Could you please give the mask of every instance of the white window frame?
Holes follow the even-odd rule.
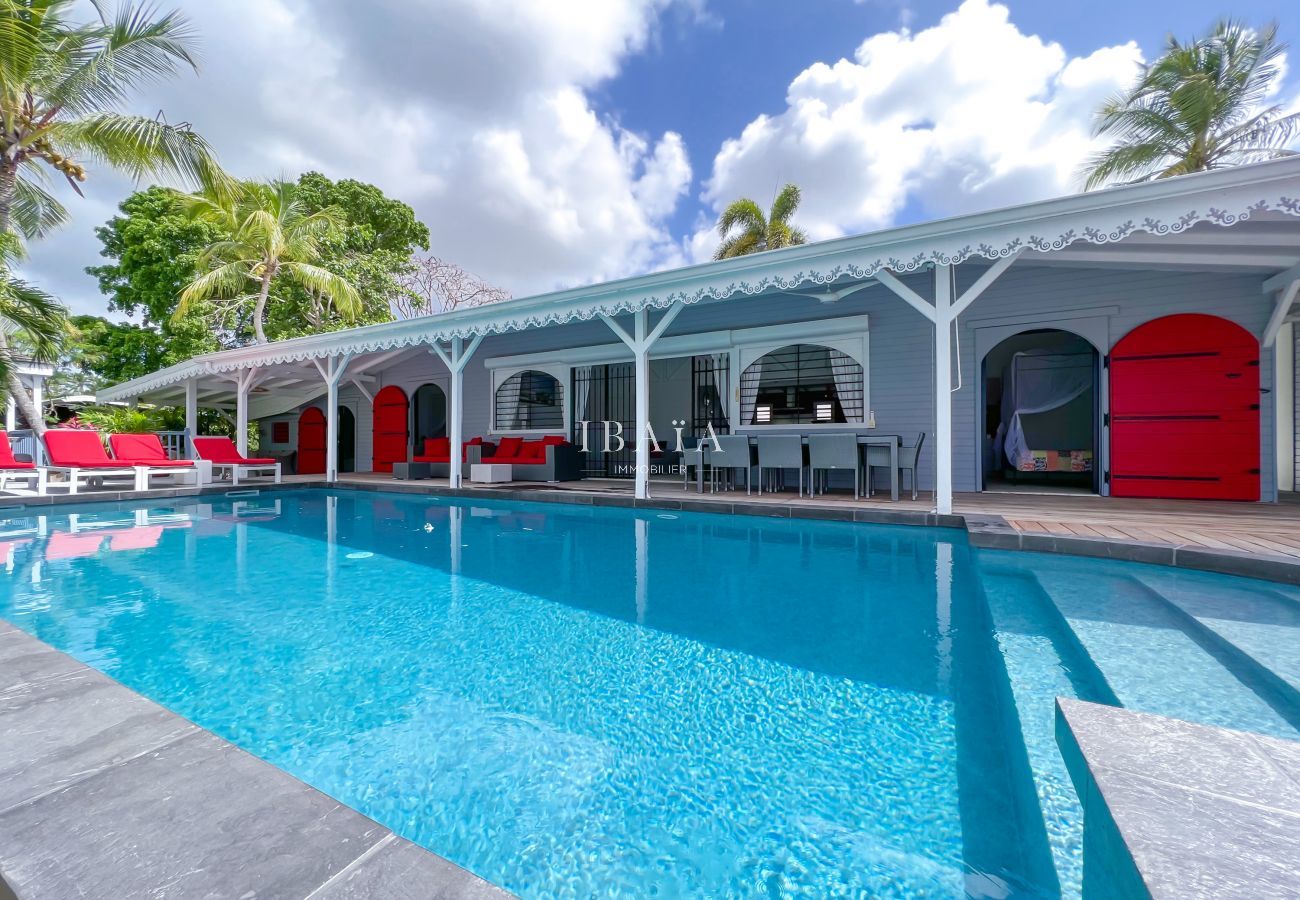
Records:
[[[489,409],[489,434],[494,435],[542,436],[555,433],[555,428],[512,429],[497,429],[496,424],[497,390],[508,380],[515,375],[528,371],[539,371],[556,379],[561,389],[561,408],[564,436],[571,434],[571,421],[570,398],[572,366],[552,363],[538,363],[505,367],[489,367],[491,376],[491,391]]]

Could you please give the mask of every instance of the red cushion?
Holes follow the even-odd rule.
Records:
[[[118,458],[113,461],[118,465],[133,466],[146,466],[154,468],[164,468],[187,467],[195,465],[192,460],[130,459]]]
[[[568,442],[562,435],[546,435],[541,440],[542,445],[560,445],[568,443]]]
[[[272,458],[250,458],[240,456],[234,443],[229,437],[221,436],[196,436],[193,440],[195,449],[199,457],[217,464],[264,465],[275,465],[278,461]]]
[[[111,434],[108,439],[114,458],[122,461],[133,460],[142,465],[168,462],[169,458],[157,434]]]
[[[96,432],[83,430],[55,430],[46,431],[44,438],[51,464],[55,466],[66,466],[85,467],[92,466],[109,467],[122,465],[111,460],[106,452],[99,436]]]
[[[21,462],[16,460],[14,456],[7,432],[0,431],[0,469],[11,470],[26,470],[35,468],[35,464],[31,462]]]
[[[524,443],[523,439],[519,437],[503,437],[499,443],[494,458],[499,457],[512,457],[518,455],[520,449]]]
[[[517,455],[521,457],[540,461],[544,461],[546,456],[545,449],[546,445],[543,440],[536,440],[532,441],[524,441]]]
[[[448,457],[450,454],[450,439],[447,437],[438,437],[434,438],[429,438],[424,441],[424,446],[423,455],[433,457]]]

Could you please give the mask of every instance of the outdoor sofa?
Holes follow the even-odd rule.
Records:
[[[470,465],[477,463],[507,464],[511,466],[512,480],[550,482],[582,480],[583,476],[583,453],[560,435],[548,435],[537,440],[528,440],[518,437],[502,437],[493,452],[485,455],[483,446],[469,446],[467,460]]]

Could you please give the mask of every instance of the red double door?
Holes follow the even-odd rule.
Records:
[[[400,388],[391,385],[381,389],[374,397],[372,438],[373,472],[391,472],[394,462],[406,462],[408,458],[409,434],[408,430],[409,414],[409,402],[406,393]]]
[[[1260,499],[1260,382],[1258,341],[1242,327],[1219,317],[1199,314],[1181,314],[1154,320],[1134,329],[1114,346],[1110,358],[1110,495],[1124,497],[1256,500]]]
[[[296,473],[301,474],[321,474],[325,473],[326,457],[326,440],[327,426],[325,414],[317,407],[309,407],[300,414],[297,431],[298,443],[296,462]]]

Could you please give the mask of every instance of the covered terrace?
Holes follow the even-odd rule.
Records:
[[[861,401],[841,428],[928,438],[921,475],[939,515],[953,512],[955,492],[982,489],[980,432],[985,398],[979,369],[991,341],[1028,330],[1065,328],[1097,348],[1098,494],[1110,494],[1111,431],[1110,350],[1134,326],[1163,315],[1189,311],[1222,316],[1247,331],[1258,346],[1257,499],[1274,500],[1291,485],[1284,472],[1294,469],[1294,395],[1283,382],[1295,374],[1291,323],[1300,279],[1300,159],[1290,159],[1068,197],[617,280],[474,308],[205,355],[99,392],[98,399],[184,406],[191,435],[204,405],[234,412],[242,452],[247,451],[247,424],[322,401],[326,423],[324,480],[339,480],[339,397],[346,390],[373,402],[378,391],[406,368],[434,372],[446,387],[447,431],[454,459],[466,438],[498,429],[489,412],[500,377],[510,366],[619,360],[632,366],[634,434],[644,434],[652,419],[652,364],[656,359],[692,357],[730,348],[726,400],[735,431],[760,431],[766,426],[738,418],[745,350],[829,335],[862,365]],[[650,497],[650,446],[638,440],[631,489],[636,498]],[[570,398],[563,425],[570,435],[578,418]],[[452,465],[448,486],[458,489],[463,475]]]

